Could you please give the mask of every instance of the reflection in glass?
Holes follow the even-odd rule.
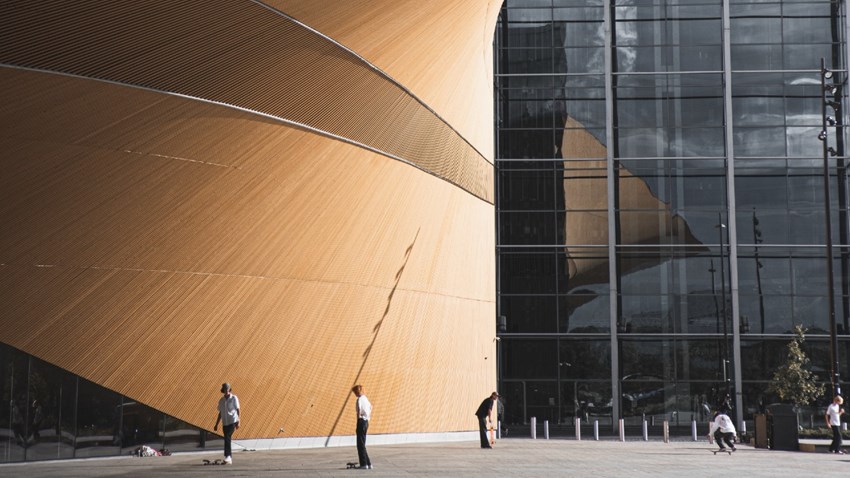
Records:
[[[557,378],[558,368],[557,341],[553,339],[525,340],[518,339],[502,342],[503,361],[504,365],[502,371],[503,376],[507,378],[552,379]],[[518,360],[521,356],[522,360]]]
[[[116,455],[120,453],[121,441],[120,431],[121,423],[121,395],[101,387],[87,380],[80,379],[78,385],[78,420],[77,435],[75,445],[76,449],[75,457],[86,457]]]
[[[163,437],[163,421],[164,417],[162,413],[140,403],[124,398],[121,407],[121,438],[122,454],[132,453],[134,449],[141,445],[146,445],[158,450],[164,448]]]
[[[0,344],[0,376],[2,380],[0,387],[2,394],[0,398],[0,426],[5,433],[0,441],[0,448],[2,460],[11,462],[24,460],[29,435],[28,424],[28,357],[16,349]]]
[[[549,333],[556,331],[556,324],[554,319],[556,315],[556,296],[513,296],[501,295],[501,314],[506,317],[506,332],[511,333],[528,333],[532,332]]]
[[[69,458],[73,457],[74,449],[74,433],[76,390],[76,378],[67,372],[40,360],[32,357],[29,378],[29,438],[26,457],[28,461],[35,460]]]

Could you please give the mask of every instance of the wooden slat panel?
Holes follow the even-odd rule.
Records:
[[[102,2],[98,0],[68,2],[61,0],[25,1],[0,3],[0,63],[69,73],[188,95],[265,113],[327,132],[376,149],[409,162],[455,184],[486,201],[492,202],[492,165],[459,134],[407,91],[348,51],[282,15],[251,1],[214,0],[173,2],[168,0]]]
[[[431,175],[367,150],[243,112],[172,96],[72,77],[0,68],[0,148],[11,153],[0,157],[0,301],[0,340],[188,422],[207,428],[212,424],[218,384],[228,379],[243,401],[246,418],[240,437],[275,436],[282,425],[291,437],[351,434],[354,426],[348,389],[356,380],[366,385],[376,409],[373,433],[467,430],[476,428],[470,409],[494,384],[494,218],[492,206]],[[412,411],[406,399],[425,388],[436,403]]]
[[[340,42],[383,70],[413,92],[457,129],[488,158],[493,158],[493,133],[491,112],[493,108],[492,46],[495,22],[503,0],[371,0],[367,2],[296,0],[264,0],[269,4]]]

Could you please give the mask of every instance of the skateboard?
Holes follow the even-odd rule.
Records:
[[[358,463],[353,462],[349,462],[347,463],[346,464],[346,469],[355,469],[359,467]]]
[[[226,464],[224,460],[222,459],[217,459],[213,460],[203,459],[203,464],[206,465],[224,465]]]
[[[732,450],[727,448],[723,449],[713,449],[709,450],[712,451],[715,456],[718,453],[722,453],[724,452],[731,456],[732,452]]]

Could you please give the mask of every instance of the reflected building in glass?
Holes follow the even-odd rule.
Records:
[[[829,386],[832,371],[829,300],[834,297],[837,375],[848,371],[848,209],[844,137],[847,54],[845,3],[822,1],[730,1],[507,0],[502,8],[495,42],[497,173],[497,287],[500,345],[499,378],[509,424],[527,424],[531,417],[572,426],[575,416],[613,430],[621,417],[627,425],[666,420],[690,434],[691,419],[702,423],[728,392],[738,421],[749,421],[777,398],[766,391],[775,368],[785,360],[785,348],[797,323],[808,329],[805,346],[813,371]],[[827,244],[832,244],[834,293],[829,293]],[[820,60],[834,73],[822,89]],[[828,160],[830,195],[824,195],[824,159]],[[831,211],[832,238],[826,239],[825,210]],[[818,137],[826,130],[829,154]]]

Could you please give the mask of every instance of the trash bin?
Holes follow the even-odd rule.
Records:
[[[789,450],[796,451],[799,449],[798,434],[798,418],[794,405],[784,404],[775,404],[768,407],[769,418],[768,425],[768,431],[770,446],[771,449],[780,450]]]
[[[754,446],[757,448],[768,448],[767,415],[763,414],[754,414]]]

